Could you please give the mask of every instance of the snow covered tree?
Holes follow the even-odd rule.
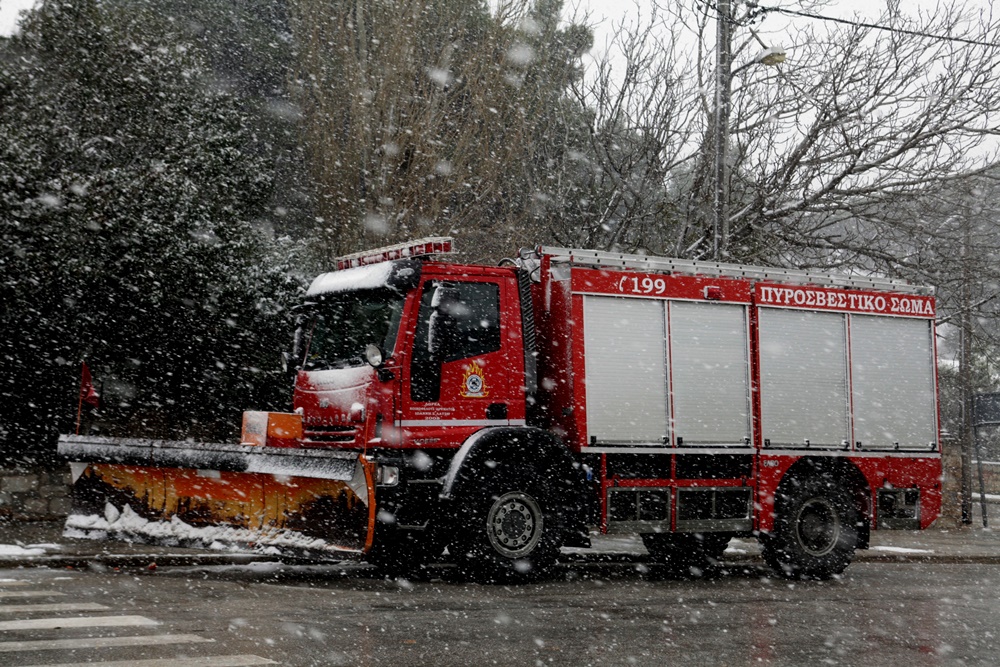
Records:
[[[239,409],[275,400],[267,393],[283,383],[264,377],[276,371],[278,352],[285,339],[287,298],[298,289],[265,237],[252,224],[271,193],[270,167],[260,154],[249,149],[254,139],[233,99],[213,85],[198,54],[169,21],[139,7],[121,8],[94,0],[46,0],[25,20],[20,34],[2,45],[0,67],[0,324],[0,428],[4,455],[51,448],[50,435],[72,428],[80,361],[86,354],[99,382],[104,377],[120,399],[119,432],[223,437],[238,423]]]
[[[195,47],[202,57],[204,84],[225,93],[238,107],[251,134],[249,149],[268,160],[273,182],[269,200],[258,221],[274,228],[276,234],[301,238],[311,233],[314,223],[315,185],[309,177],[299,130],[301,113],[288,91],[295,59],[294,42],[290,33],[287,0],[104,0],[125,10],[137,7],[160,15],[185,42]]]

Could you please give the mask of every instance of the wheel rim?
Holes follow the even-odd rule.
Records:
[[[542,535],[543,519],[541,509],[535,500],[528,494],[518,491],[506,493],[497,498],[491,507],[487,517],[487,529],[490,543],[497,552],[509,558],[517,558],[530,554],[537,545]]]
[[[795,532],[797,540],[805,552],[813,556],[822,556],[831,552],[837,545],[840,538],[841,528],[840,516],[831,502],[825,498],[813,498],[803,504],[796,518],[795,527]]]

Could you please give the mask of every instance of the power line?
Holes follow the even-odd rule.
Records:
[[[774,12],[853,26],[868,28],[889,32],[946,41],[951,41],[976,46],[982,46],[992,48],[1000,48],[1000,44],[944,35],[937,35],[921,31],[885,26],[867,22],[844,19],[777,7],[766,7],[757,5],[760,13]]]

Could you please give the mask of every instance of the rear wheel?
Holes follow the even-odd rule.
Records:
[[[552,510],[554,500],[541,483],[529,476],[519,477],[518,473],[497,470],[484,484],[482,490],[459,499],[458,505],[469,513],[460,518],[452,548],[462,570],[472,578],[483,583],[497,583],[523,580],[544,575],[555,562],[561,545],[563,532],[558,516]]]
[[[858,543],[858,511],[849,492],[833,479],[826,477],[815,477],[798,483],[793,480],[785,492],[779,489],[774,530],[769,536],[763,537],[763,553],[766,561],[774,570],[786,577],[824,579],[843,572],[852,559]]]

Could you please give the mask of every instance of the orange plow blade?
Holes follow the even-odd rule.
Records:
[[[150,542],[171,546],[234,547],[264,551],[316,556],[362,554],[370,548],[375,518],[374,488],[374,464],[355,452],[279,449],[254,446],[62,436],[58,451],[71,460],[74,475],[73,508],[65,526],[68,535]]]

